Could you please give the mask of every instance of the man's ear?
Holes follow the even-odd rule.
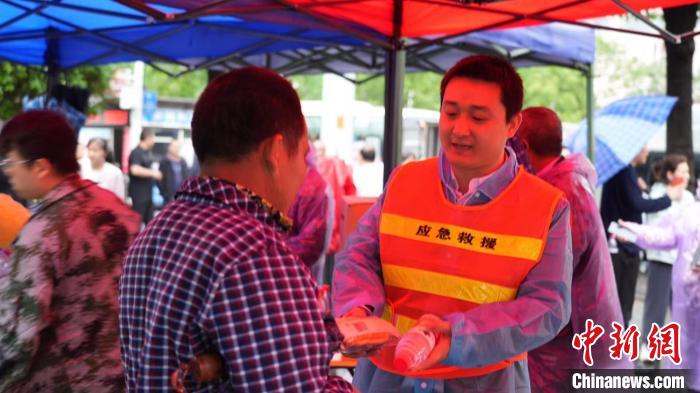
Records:
[[[518,112],[518,113],[512,116],[508,123],[508,138],[510,138],[514,136],[517,132],[521,124],[522,120],[522,116],[520,112]]]
[[[32,167],[32,171],[35,176],[40,179],[43,179],[50,175],[54,172],[52,164],[45,158],[40,158],[31,162]]]
[[[520,140],[522,144],[524,149],[529,152],[530,146],[529,148],[529,143],[526,139],[522,138],[520,138]]]
[[[276,134],[264,140],[260,146],[261,157],[265,168],[271,171],[278,171],[281,166],[285,147],[284,144],[284,139],[282,134]]]

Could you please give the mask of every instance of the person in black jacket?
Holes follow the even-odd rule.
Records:
[[[145,225],[152,219],[154,210],[152,195],[153,183],[162,180],[162,174],[154,164],[154,157],[152,151],[155,144],[155,133],[152,129],[147,129],[142,132],[139,144],[131,153],[129,157],[129,184],[128,193],[131,199],[133,210],[140,214]]]
[[[669,187],[666,196],[656,199],[645,199],[638,184],[636,172],[634,167],[645,164],[649,153],[646,146],[635,156],[630,164],[618,172],[605,183],[602,190],[601,209],[601,215],[606,232],[611,222],[621,220],[638,223],[642,223],[642,213],[656,212],[667,208],[671,205],[671,201],[680,199],[683,191],[683,186]],[[618,294],[625,323],[628,326],[631,316],[640,262],[639,248],[631,243],[619,243],[617,252],[611,249]]]
[[[166,156],[160,163],[159,168],[162,174],[162,179],[157,183],[165,204],[173,200],[176,193],[180,187],[184,179],[191,176],[189,167],[184,159],[180,155],[180,141],[173,139],[169,145]]]

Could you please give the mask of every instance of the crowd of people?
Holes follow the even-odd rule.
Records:
[[[700,205],[688,191],[689,165],[683,156],[669,155],[656,168],[657,181],[645,199],[633,168],[646,160],[645,150],[603,186],[600,214],[595,198],[596,172],[587,157],[563,153],[561,122],[555,112],[542,106],[523,109],[524,93],[521,79],[511,64],[497,57],[480,55],[463,58],[444,75],[440,88],[439,156],[407,162],[395,169],[384,187],[353,183],[351,169],[342,160],[326,156],[322,142],[310,143],[298,95],[288,81],[272,71],[251,67],[231,71],[211,81],[196,103],[192,121],[192,141],[200,168],[193,172],[179,154],[179,141],[173,141],[159,164],[152,153],[156,135],[146,130],[128,160],[128,193],[121,169],[112,164],[107,140],[89,140],[86,159],[76,159],[76,135],[60,113],[43,110],[24,112],[5,123],[0,132],[0,165],[17,199],[0,195],[0,274],[0,392],[137,392],[166,391],[305,392],[562,392],[571,390],[571,369],[633,369],[630,358],[615,359],[608,353],[614,338],[605,334],[592,349],[591,364],[573,344],[592,321],[602,326],[629,325],[642,248],[651,260],[644,323],[663,325],[670,304],[672,319],[682,325],[680,345],[691,391],[700,391]],[[392,345],[377,345],[352,354],[359,357],[352,382],[328,373],[332,355],[342,349],[343,338],[333,317],[384,317],[402,334],[417,325],[437,339],[426,360],[409,370],[395,366]],[[343,246],[339,242],[339,220],[344,196],[359,193],[380,193]],[[320,307],[318,284],[327,258],[332,268],[331,307]],[[364,148],[362,171],[380,172],[373,149]],[[155,216],[151,191],[157,184],[166,203]],[[607,230],[613,221],[637,235],[635,239]]]

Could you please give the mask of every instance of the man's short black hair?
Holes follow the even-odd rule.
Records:
[[[374,162],[376,157],[376,152],[374,147],[370,145],[366,145],[368,146],[363,146],[360,150],[360,154],[363,160],[367,162]]]
[[[15,150],[23,159],[34,160],[45,158],[50,162],[57,173],[61,175],[71,174],[79,171],[80,167],[76,157],[77,140],[74,132],[64,116],[59,112],[47,110],[34,110],[17,115],[5,124],[0,132],[0,155],[7,155],[8,151]]]
[[[141,134],[140,137],[140,141],[143,141],[150,137],[155,137],[155,131],[151,129],[144,129]]]
[[[522,109],[524,92],[522,80],[513,66],[506,60],[498,57],[487,55],[474,55],[462,59],[449,70],[444,76],[441,82],[440,93],[440,98],[442,103],[447,86],[452,79],[458,77],[471,79],[494,83],[500,87],[501,97],[501,101],[506,110],[506,120],[510,121],[512,117]]]
[[[218,77],[207,87],[198,100],[194,110],[192,122],[192,138],[194,149],[200,162],[204,163],[212,159],[236,161],[252,151],[264,140],[277,134],[282,134],[288,151],[294,154],[305,129],[305,123],[299,98],[289,81],[274,72],[262,68],[249,67],[231,71]]]

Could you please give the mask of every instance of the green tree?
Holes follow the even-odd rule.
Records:
[[[8,62],[0,62],[0,119],[8,119],[21,111],[21,102],[23,96],[35,96],[44,93],[46,89],[46,77],[39,67],[28,67]]]
[[[564,121],[579,122],[585,115],[585,102],[586,97],[585,78],[581,72],[567,68],[553,67],[541,67],[523,68],[519,70],[524,82],[526,94],[525,101],[525,106],[547,106],[557,111]],[[411,107],[438,110],[440,106],[439,89],[442,75],[430,72],[407,73],[404,82],[404,106]],[[383,105],[384,95],[384,78],[380,76],[358,85],[356,92],[356,99],[369,102],[375,105]],[[362,80],[369,75],[358,75],[358,80]]]
[[[363,82],[357,85],[355,96],[357,101],[362,101],[379,106],[384,106],[384,76],[380,76],[367,80],[372,75],[364,74],[357,74],[356,79]]]
[[[295,75],[287,78],[289,79],[299,95],[301,100],[318,100],[322,99],[322,94],[323,76],[319,74],[317,75]]]
[[[7,62],[0,62],[0,119],[8,119],[21,111],[23,96],[35,97],[46,93],[47,83],[47,77],[41,67],[23,65]],[[116,66],[91,66],[81,67],[64,71],[59,74],[59,82],[71,86],[87,88],[98,100],[91,100],[90,112],[98,111],[102,104],[102,94],[108,87],[112,73]]]
[[[579,122],[586,116],[586,80],[584,74],[580,71],[562,67],[550,66],[538,67],[520,68],[519,72],[523,81],[525,93],[524,102],[524,107],[537,106],[544,106],[556,111],[562,120],[566,122]]]
[[[439,98],[439,90],[441,75],[430,72],[406,73],[404,80],[403,100],[404,106],[417,108],[438,110],[440,105]],[[384,76],[379,76],[358,85],[356,92],[356,99],[380,106],[384,105]],[[361,81],[367,79],[370,75],[362,74],[358,74],[357,79]]]
[[[664,58],[653,61],[647,61],[627,55],[625,48],[619,44],[606,40],[599,34],[596,38],[595,91],[597,103],[606,103],[621,96],[665,94],[666,88],[665,70],[666,62]]]
[[[197,98],[207,85],[208,79],[207,70],[199,70],[191,72],[175,77],[169,75],[147,64],[144,71],[144,90],[155,91],[159,97]],[[157,66],[175,75],[182,70],[181,66],[169,64],[158,64]]]

